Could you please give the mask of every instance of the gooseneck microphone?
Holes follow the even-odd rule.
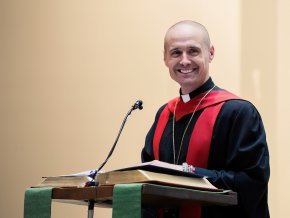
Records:
[[[138,109],[142,110],[143,108],[142,104],[143,106],[143,101],[141,100],[137,100],[133,106],[132,105],[133,110]]]
[[[142,100],[137,100],[128,112],[125,117],[122,123],[117,136],[113,145],[106,159],[105,160],[100,166],[97,170],[96,173],[97,174],[104,166],[105,165],[112,154],[115,148],[120,136],[126,122],[128,117],[131,113],[132,111],[137,109],[142,110],[143,108],[143,104]]]

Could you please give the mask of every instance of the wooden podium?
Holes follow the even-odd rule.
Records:
[[[182,204],[191,202],[200,203],[206,205],[210,204],[215,205],[228,206],[237,204],[237,194],[231,191],[225,192],[219,192],[203,191],[191,189],[177,187],[157,185],[151,184],[142,184],[142,197],[141,201],[143,206],[162,207],[177,207]],[[102,186],[98,187],[72,188],[54,188],[52,192],[52,199],[55,201],[75,204],[88,205],[88,202],[93,204],[93,206],[100,207],[112,207],[113,186]],[[89,207],[88,217],[93,217],[93,215],[89,212],[93,209]]]

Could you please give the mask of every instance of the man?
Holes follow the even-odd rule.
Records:
[[[217,206],[186,205],[180,208],[158,210],[158,215],[162,213],[164,217],[205,218],[264,218],[269,217],[267,200],[268,182],[270,173],[269,162],[269,156],[265,132],[261,118],[255,107],[250,103],[216,86],[209,75],[209,63],[213,60],[215,51],[205,27],[195,21],[182,21],[169,28],[164,38],[164,61],[169,70],[171,78],[180,85],[180,97],[173,99],[161,107],[157,113],[154,123],[147,135],[144,147],[142,151],[142,161],[147,162],[155,159],[166,162],[181,165],[185,162],[191,166],[190,171],[208,176],[209,181],[217,187],[224,189],[230,189],[238,193],[238,205],[225,207]]]

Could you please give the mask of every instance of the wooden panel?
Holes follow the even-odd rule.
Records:
[[[144,184],[142,190],[142,205],[147,206],[165,206],[169,207],[174,206],[179,206],[184,203],[191,203],[196,202],[204,204],[225,205],[237,205],[237,194],[234,192],[229,192],[225,193],[204,191],[189,189],[156,185],[150,184]],[[104,186],[100,187],[71,188],[54,188],[53,190],[52,197],[55,201],[60,202],[76,204],[87,204],[87,200],[93,200],[97,204],[94,206],[103,207],[111,207],[112,202],[113,190],[113,186]]]

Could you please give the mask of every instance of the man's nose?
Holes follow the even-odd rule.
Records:
[[[182,57],[181,58],[183,59],[180,60],[180,64],[184,66],[186,66],[190,64],[190,61],[186,53],[183,53]]]

